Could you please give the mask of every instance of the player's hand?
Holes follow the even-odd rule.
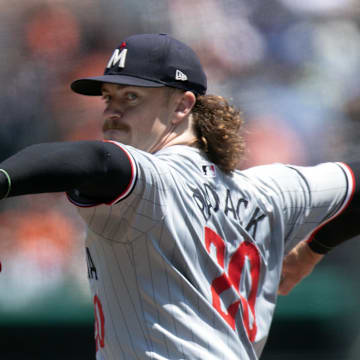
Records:
[[[282,274],[278,292],[281,295],[287,295],[302,279],[306,277],[311,273],[318,262],[321,261],[324,256],[313,251],[311,249],[305,241],[303,241],[293,248],[288,255],[284,258]]]

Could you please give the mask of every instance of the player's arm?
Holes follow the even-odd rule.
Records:
[[[282,277],[279,288],[279,292],[282,296],[288,294],[300,281],[311,273],[316,265],[323,257],[327,253],[342,243],[360,234],[360,223],[359,219],[360,211],[360,163],[353,163],[348,165],[352,175],[354,188],[352,197],[347,206],[338,216],[316,229],[309,239],[300,243],[292,249],[288,255],[284,258]]]
[[[83,195],[97,203],[110,202],[116,198],[129,184],[133,175],[131,163],[128,156],[122,148],[110,142],[98,141],[83,141],[81,142],[65,142],[37,144],[28,147],[0,163],[0,198],[29,194],[56,192],[70,192],[76,189]]]

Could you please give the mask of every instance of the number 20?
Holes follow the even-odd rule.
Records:
[[[260,257],[256,246],[247,241],[241,243],[235,252],[231,257],[228,269],[228,274],[224,271],[221,276],[214,279],[211,285],[212,301],[212,305],[233,330],[235,330],[235,317],[241,303],[243,314],[243,323],[250,341],[253,342],[255,339],[257,331],[255,312],[255,306],[260,270]],[[216,258],[219,265],[224,269],[225,243],[223,239],[215,232],[209,228],[205,226],[205,243],[207,252],[210,253],[210,246],[214,244],[216,251]],[[251,286],[248,299],[244,298],[240,293],[240,281],[246,258],[248,258],[250,264]],[[220,294],[231,287],[235,289],[240,299],[235,301],[228,307],[226,313],[221,309]],[[252,328],[250,325],[249,308],[253,318]]]

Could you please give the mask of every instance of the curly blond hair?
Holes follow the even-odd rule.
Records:
[[[193,129],[197,138],[196,146],[205,152],[209,160],[215,163],[220,169],[226,173],[230,173],[237,168],[244,151],[244,142],[239,130],[244,122],[239,110],[234,107],[223,97],[214,95],[205,95],[203,96],[198,96],[195,104],[192,110],[193,122]]]

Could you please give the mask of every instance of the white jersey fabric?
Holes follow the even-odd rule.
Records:
[[[98,360],[139,359],[235,360],[258,359],[267,338],[275,307],[283,256],[300,241],[306,239],[318,227],[341,212],[349,202],[354,185],[349,169],[342,163],[327,163],[312,167],[287,166],[279,164],[256,167],[243,171],[236,171],[230,176],[225,175],[196,149],[185,146],[175,146],[163,149],[154,155],[117,143],[128,155],[133,167],[133,177],[130,185],[113,204],[79,208],[88,226],[87,250],[88,270],[95,309],[95,336]]]

